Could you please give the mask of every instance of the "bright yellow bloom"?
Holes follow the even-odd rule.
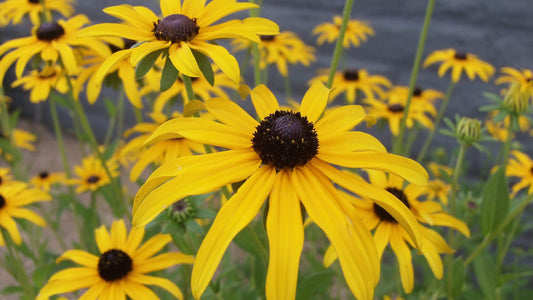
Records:
[[[31,151],[35,151],[35,147],[32,143],[36,141],[37,137],[33,134],[24,130],[16,128],[15,127],[12,131],[11,136],[5,137],[7,136],[0,135],[0,138],[4,138],[11,141],[15,147],[22,149],[25,149]],[[0,148],[0,153],[1,155],[2,151]]]
[[[30,95],[30,101],[33,103],[37,103],[45,101],[49,98],[50,92],[52,89],[64,95],[70,88],[63,70],[60,66],[55,65],[53,66],[47,66],[40,70],[32,70],[29,75],[19,78],[12,83],[12,87],[16,87],[22,85],[24,90],[31,90]]]
[[[160,126],[151,137],[151,141],[181,137],[230,150],[208,154],[183,157],[164,164],[154,172],[137,193],[133,209],[133,224],[139,226],[147,224],[166,208],[187,196],[208,193],[234,182],[245,181],[236,192],[220,210],[199,249],[192,275],[192,291],[195,298],[199,298],[207,287],[226,249],[232,240],[257,214],[268,196],[269,206],[266,226],[270,247],[270,258],[266,282],[266,299],[294,299],[300,258],[304,240],[303,221],[301,215],[302,204],[310,218],[323,230],[338,252],[345,280],[356,298],[370,300],[379,278],[378,258],[369,232],[361,223],[353,207],[340,195],[333,182],[355,193],[375,199],[397,217],[418,243],[420,239],[414,217],[399,200],[383,190],[362,181],[355,183],[335,166],[378,169],[397,174],[417,184],[426,184],[428,175],[420,165],[412,160],[387,153],[384,146],[370,134],[351,130],[367,116],[360,105],[345,106],[324,112],[330,92],[322,83],[316,81],[304,95],[299,111],[281,109],[277,99],[266,86],[260,85],[251,91],[251,98],[260,121],[252,117],[235,103],[227,99],[215,98],[205,102],[208,111],[218,122],[200,118],[179,118],[168,121]]]
[[[533,73],[531,70],[527,69],[518,70],[510,67],[503,67],[500,71],[504,74],[496,79],[494,83],[498,84],[517,82],[520,84],[520,91],[529,95],[533,94]]]
[[[131,54],[131,64],[136,65],[144,58],[152,53],[166,53],[174,66],[180,73],[190,77],[199,77],[203,76],[194,54],[197,51],[212,59],[215,64],[237,84],[240,79],[240,73],[237,60],[224,47],[210,43],[209,41],[226,38],[244,38],[259,43],[259,34],[279,34],[279,28],[275,23],[263,18],[247,18],[243,20],[231,20],[214,25],[212,24],[227,16],[236,12],[259,7],[255,4],[249,3],[239,3],[234,0],[213,0],[206,5],[205,0],[168,0],[160,0],[162,19],[146,7],[126,5],[114,6],[105,8],[104,12],[122,20],[123,24],[107,23],[95,25],[86,29],[81,36],[116,36],[131,39],[140,43],[137,47],[133,48]]]
[[[521,180],[512,186],[512,195],[514,196],[521,190],[527,188],[527,193],[528,195],[533,193],[533,160],[526,154],[517,150],[510,151],[512,156],[506,168],[506,175],[510,177],[517,177]]]
[[[56,172],[54,172],[42,171],[31,179],[31,184],[36,187],[47,192],[49,192],[52,186],[59,183],[66,183],[66,178],[64,173]]]
[[[72,6],[75,2],[72,0],[43,0],[41,4],[41,0],[7,0],[0,3],[0,10],[9,23],[10,20],[13,24],[17,24],[21,23],[24,16],[28,15],[32,24],[36,26],[41,25],[41,19],[40,21],[41,14],[46,13],[47,19],[52,19],[52,11],[58,12],[65,17],[69,17],[73,14],[74,10]]]
[[[452,82],[458,82],[463,72],[464,71],[470,80],[474,80],[476,75],[485,82],[487,82],[494,72],[494,67],[488,63],[479,59],[476,55],[469,53],[459,52],[453,49],[436,50],[430,54],[423,63],[423,67],[428,67],[428,66],[438,62],[442,62],[438,70],[439,77],[442,77],[448,69],[452,68],[451,75]]]
[[[374,36],[374,30],[370,26],[368,22],[355,20],[349,20],[347,26],[343,42],[343,47],[348,48],[352,45],[356,47],[359,47],[361,43],[366,41],[369,36]],[[337,15],[333,17],[333,23],[325,22],[327,23],[321,23],[312,30],[313,35],[318,35],[317,43],[321,46],[324,42],[333,43],[338,39],[342,22],[342,17]]]
[[[78,178],[70,179],[68,183],[79,186],[76,189],[76,193],[81,193],[88,190],[93,191],[97,190],[100,187],[109,184],[111,180],[108,175],[101,163],[99,159],[93,156],[88,156],[82,160],[82,166],[75,166],[74,170]],[[107,165],[108,169],[113,177],[118,176],[118,163],[114,160],[108,160]]]
[[[49,194],[40,190],[34,188],[30,188],[26,183],[16,181],[12,181],[7,184],[0,184],[0,226],[6,229],[14,243],[19,245],[23,242],[14,219],[12,218],[21,218],[31,222],[39,226],[46,226],[45,220],[35,213],[23,207],[36,202],[52,200]],[[0,246],[5,245],[5,241],[0,234]]]
[[[381,206],[366,198],[361,199],[345,194],[346,198],[357,208],[357,213],[365,225],[371,230],[375,229],[374,236],[380,259],[386,246],[390,245],[398,260],[402,285],[405,292],[410,293],[414,286],[414,273],[412,263],[410,246],[415,247],[414,243],[402,225]],[[425,193],[425,188],[411,184],[404,186],[404,180],[398,176],[386,174],[380,171],[369,170],[368,174],[370,183],[386,190],[402,202],[417,218],[419,222],[434,226],[444,226],[454,228],[466,236],[470,237],[470,232],[467,226],[461,221],[445,213],[438,202],[417,200]],[[439,279],[443,278],[443,264],[439,255],[443,253],[453,253],[453,251],[436,231],[420,224],[419,229],[423,235],[422,247],[418,249],[426,259],[435,277]],[[323,260],[327,267],[334,262],[337,257],[334,247],[329,247]],[[349,173],[352,177],[361,180],[359,176]]]
[[[358,93],[363,93],[368,98],[372,99],[376,97],[383,98],[385,95],[385,89],[391,86],[390,82],[386,77],[379,75],[369,75],[366,69],[346,69],[335,73],[332,85],[333,89],[331,93],[330,101],[335,100],[339,94],[346,93],[346,99],[349,104],[354,104]],[[312,79],[310,82],[311,83],[317,80],[326,83],[328,80],[327,72]]]
[[[493,137],[502,142],[506,142],[508,138],[509,131],[508,127],[510,126],[510,117],[506,116],[503,121],[495,121],[494,118],[497,114],[497,111],[493,111],[488,114],[486,119],[484,123],[487,129],[487,132],[493,136]],[[524,115],[519,115],[518,120],[519,128],[521,132],[526,132],[530,131],[531,127],[530,121],[528,117]],[[533,132],[530,132],[530,135],[533,134]]]
[[[40,291],[37,300],[44,300],[53,295],[72,292],[82,289],[88,288],[81,298],[86,299],[115,300],[130,298],[135,299],[160,299],[157,295],[145,285],[155,286],[166,290],[178,299],[182,299],[183,295],[179,288],[168,279],[147,275],[149,273],[162,270],[178,264],[193,264],[194,257],[176,252],[168,252],[154,256],[159,251],[172,241],[170,235],[158,234],[149,239],[141,246],[145,232],[144,228],[133,228],[128,235],[124,220],[113,221],[110,232],[103,226],[95,230],[96,242],[100,253],[100,257],[81,250],[68,250],[55,261],[58,263],[67,259],[82,266],[64,269],[54,274]]]
[[[71,75],[76,74],[79,70],[77,61],[73,47],[87,47],[104,55],[109,55],[110,50],[105,43],[97,39],[92,38],[88,39],[80,39],[76,36],[80,28],[90,22],[85,15],[77,15],[67,20],[59,20],[58,22],[44,23],[34,29],[32,36],[10,40],[0,45],[0,55],[2,55],[10,50],[0,61],[0,85],[3,80],[5,74],[8,68],[17,60],[15,70],[16,76],[20,78],[27,64],[35,55],[40,54],[41,60],[55,64],[60,57],[63,66],[66,70],[67,74]]]
[[[260,55],[260,66],[263,70],[267,65],[276,64],[280,74],[285,77],[289,75],[287,64],[301,64],[305,66],[309,66],[311,62],[315,61],[314,51],[315,51],[314,47],[306,45],[294,32],[284,31],[277,35],[264,35],[260,36],[261,42],[259,45]],[[232,43],[233,47],[233,51],[245,50],[250,48],[251,44],[250,40],[236,39]]]

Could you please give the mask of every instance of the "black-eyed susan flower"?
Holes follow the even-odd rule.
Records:
[[[353,19],[348,21],[345,35],[343,41],[343,47],[348,48],[352,45],[356,47],[360,46],[361,42],[365,42],[368,38],[368,36],[374,36],[374,31],[368,22]],[[335,42],[338,39],[342,22],[342,17],[337,15],[333,17],[333,23],[328,22],[322,23],[315,27],[312,32],[313,35],[318,35],[317,42],[318,45],[322,45],[324,42],[331,43]]]
[[[467,75],[470,80],[475,80],[476,75],[486,83],[494,73],[494,67],[488,63],[480,59],[474,54],[463,52],[459,52],[453,49],[436,50],[430,54],[423,63],[424,68],[436,63],[441,62],[438,72],[439,77],[443,77],[447,70],[451,68],[451,78],[454,83],[459,81],[463,71]]]
[[[294,32],[287,31],[283,31],[276,35],[260,35],[261,43],[259,44],[260,56],[260,66],[263,70],[268,65],[275,64],[279,72],[282,76],[288,76],[288,64],[301,64],[305,66],[309,66],[311,62],[315,61],[314,51],[315,51],[314,47],[305,44]],[[232,43],[234,51],[249,49],[251,45],[251,41],[242,39],[234,39]]]
[[[437,199],[444,205],[448,205],[448,196],[451,190],[451,185],[445,182],[440,179],[433,179],[429,181],[428,180],[428,184],[426,188],[426,195],[427,199],[433,201]]]
[[[163,123],[150,138],[150,143],[179,136],[229,150],[209,154],[189,156],[165,163],[155,171],[137,193],[133,209],[133,225],[144,226],[173,203],[187,196],[212,192],[230,183],[244,181],[236,193],[222,206],[198,251],[192,275],[192,291],[195,298],[199,298],[207,287],[226,249],[235,235],[255,217],[268,196],[269,204],[266,226],[270,247],[270,259],[266,282],[266,295],[268,299],[295,299],[299,261],[304,239],[301,205],[303,205],[310,218],[323,230],[338,252],[345,280],[357,299],[372,299],[374,288],[379,278],[379,266],[371,235],[359,220],[354,209],[338,192],[333,182],[356,193],[375,199],[403,223],[417,244],[420,239],[414,217],[398,199],[385,191],[362,181],[357,186],[347,182],[350,178],[334,166],[377,169],[392,172],[418,184],[426,184],[428,175],[420,165],[412,160],[387,153],[383,145],[369,134],[350,130],[367,117],[363,108],[357,105],[344,106],[324,112],[330,92],[322,83],[316,81],[305,94],[299,110],[281,109],[276,98],[266,86],[260,85],[251,91],[251,98],[260,121],[253,118],[235,103],[226,99],[210,99],[204,105],[217,122],[201,118],[178,118]]]
[[[332,101],[337,98],[338,95],[345,93],[347,102],[351,104],[355,103],[358,93],[368,98],[373,99],[376,97],[381,98],[385,97],[385,89],[391,86],[390,82],[386,77],[379,75],[370,75],[366,69],[351,69],[346,69],[343,71],[338,71],[334,76],[332,87],[335,87],[332,91],[330,100]],[[328,79],[328,75],[326,73],[317,76],[310,81],[312,82],[317,80],[326,83]]]
[[[45,66],[42,70],[32,70],[29,75],[24,76],[16,80],[12,83],[12,87],[22,86],[24,90],[30,90],[30,101],[33,103],[37,103],[48,100],[51,90],[55,90],[59,93],[64,94],[68,91],[69,85],[63,70],[60,66],[55,65]]]
[[[11,170],[8,168],[0,168],[0,185],[7,184],[13,180],[13,178],[11,174]]]
[[[136,158],[130,173],[130,181],[136,181],[147,166],[153,163],[158,166],[168,160],[172,160],[182,156],[191,155],[194,153],[206,153],[203,144],[181,137],[174,137],[173,139],[163,140],[153,144],[146,146],[144,144],[160,125],[169,119],[167,116],[160,112],[153,112],[148,115],[154,122],[145,122],[137,124],[132,128],[125,132],[125,137],[135,134],[140,134],[127,142],[121,150],[120,156],[126,156],[131,154],[137,152]],[[177,112],[173,117],[182,117]]]
[[[44,219],[32,211],[23,207],[33,203],[52,200],[49,194],[41,190],[29,187],[26,183],[16,181],[12,181],[7,184],[0,184],[0,226],[6,229],[15,244],[20,245],[22,241],[22,239],[14,219],[12,218],[20,218],[31,222],[39,226],[46,226],[46,223]],[[0,244],[2,247],[5,243],[1,235],[0,234]]]
[[[398,261],[401,280],[404,291],[409,294],[414,288],[414,272],[412,262],[411,248],[414,244],[402,225],[378,204],[365,198],[357,198],[345,193],[345,197],[356,207],[357,213],[368,228],[375,231],[373,236],[377,246],[380,259],[387,245],[390,245]],[[386,190],[402,202],[404,206],[411,210],[420,222],[433,226],[444,226],[454,228],[466,236],[470,237],[470,232],[467,226],[461,221],[445,213],[437,202],[429,201],[418,201],[425,192],[425,188],[411,184],[404,185],[404,180],[398,176],[392,175],[387,176],[383,171],[368,171],[370,183]],[[434,230],[425,226],[420,226],[423,240],[422,246],[419,250],[424,256],[436,278],[441,279],[443,275],[443,266],[440,254],[453,252],[442,237]],[[327,250],[324,260],[327,267],[336,259],[335,250],[331,248]],[[357,181],[362,180],[359,176],[352,173],[350,175]]]
[[[176,69],[181,73],[190,77],[199,77],[203,76],[194,53],[199,52],[212,59],[215,64],[237,84],[240,80],[239,66],[235,58],[223,47],[209,42],[209,41],[226,38],[244,38],[259,43],[259,34],[279,34],[279,28],[275,23],[263,18],[247,18],[243,20],[231,20],[216,24],[214,23],[231,14],[240,11],[258,7],[255,3],[239,3],[234,0],[219,0],[210,2],[206,5],[205,1],[187,0],[182,1],[160,0],[162,19],[150,10],[141,6],[122,5],[105,8],[104,12],[122,20],[122,24],[106,23],[92,26],[85,30],[82,36],[116,36],[138,41],[140,45],[132,49],[131,58],[131,64],[136,65],[148,55],[157,51],[164,51]]]
[[[82,39],[77,38],[77,33],[81,27],[89,23],[89,19],[85,16],[80,14],[73,17],[67,20],[60,20],[56,22],[50,22],[44,23],[34,29],[32,36],[10,40],[0,45],[0,56],[8,52],[0,61],[0,85],[3,81],[4,75],[9,67],[16,61],[15,72],[17,77],[20,78],[27,64],[35,55],[39,54],[42,60],[54,64],[60,59],[63,67],[69,75],[75,74],[79,71],[78,64],[73,47],[87,47],[105,55],[109,52],[108,46],[103,42],[96,38]]]
[[[68,181],[69,184],[77,185],[76,193],[81,193],[88,190],[93,191],[97,190],[97,189],[110,183],[112,179],[108,175],[104,167],[99,159],[93,156],[88,156],[82,159],[82,166],[75,166],[74,170],[78,178],[73,178]],[[118,176],[118,163],[112,159],[106,162],[108,169],[113,177]]]
[[[183,299],[182,293],[178,287],[168,279],[154,276],[147,273],[163,270],[178,264],[193,264],[193,257],[182,253],[171,252],[155,255],[172,240],[169,234],[157,234],[141,245],[146,231],[142,228],[133,228],[128,235],[124,220],[113,221],[110,232],[103,226],[95,230],[96,241],[100,254],[99,256],[80,250],[68,250],[57,259],[57,263],[67,260],[72,261],[82,266],[64,269],[54,274],[40,291],[37,300],[44,300],[53,295],[72,292],[81,289],[88,288],[81,298],[86,299],[114,300],[130,298],[137,299],[160,299],[148,286],[154,286],[164,289],[178,299]]]
[[[525,153],[521,152],[517,150],[513,150],[511,153],[511,157],[508,164],[506,168],[506,176],[511,177],[518,177],[519,181],[512,186],[512,192],[513,196],[517,194],[521,189],[527,189],[527,193],[528,195],[533,193],[533,160]]]
[[[390,130],[394,136],[398,135],[401,121],[403,119],[405,106],[407,102],[407,94],[404,87],[394,87],[385,95],[385,101],[371,98],[364,99],[368,113],[379,119],[384,119],[388,121]],[[423,126],[423,127],[431,129],[433,126],[433,122],[429,116],[437,114],[434,107],[431,103],[419,101],[413,101],[409,107],[409,111],[407,115],[406,126],[410,128],[417,122]]]
[[[518,82],[520,86],[520,90],[522,93],[526,93],[530,95],[533,94],[533,72],[528,69],[523,69],[519,70],[509,67],[502,67],[501,70],[502,75],[495,80],[496,85],[507,83],[510,84],[513,82]]]
[[[30,20],[33,25],[41,25],[41,15],[45,13],[48,20],[52,18],[51,12],[58,12],[65,17],[70,17],[74,11],[73,7],[74,1],[72,0],[7,0],[0,3],[0,10],[7,20],[15,24],[19,24],[25,15],[28,15]]]
[[[11,141],[17,148],[23,149],[31,151],[35,151],[35,147],[32,143],[36,141],[37,137],[33,134],[25,130],[17,128],[14,128],[12,131],[10,136],[6,136],[2,135],[0,137]],[[0,150],[0,155],[2,152],[0,148]]]
[[[42,171],[38,173],[38,174],[31,178],[30,183],[35,187],[48,192],[51,188],[53,185],[66,182],[66,178],[63,172],[54,172]]]

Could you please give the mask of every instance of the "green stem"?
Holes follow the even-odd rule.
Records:
[[[506,234],[503,241],[502,245],[498,252],[498,268],[501,269],[504,260],[506,256],[509,249],[511,243],[518,228],[520,223],[520,219],[522,218],[523,213],[522,213],[517,216],[517,217],[515,221],[512,225],[510,230],[506,230]]]
[[[136,121],[138,124],[143,122],[143,118],[141,109],[136,107],[133,107],[134,112],[136,120]]]
[[[345,5],[343,11],[343,17],[338,37],[336,42],[333,56],[331,65],[329,70],[328,79],[326,86],[331,89],[334,77],[338,67],[339,62],[342,56],[343,48],[343,42],[345,34],[350,17],[354,1],[355,0],[346,0]]]
[[[285,89],[286,97],[287,100],[292,99],[292,92],[291,90],[290,79],[288,75],[287,76],[283,76]]]
[[[192,81],[190,77],[182,74],[182,78],[186,92],[188,100],[189,101],[191,101],[195,99],[195,96],[192,84]]]
[[[40,211],[41,215],[46,222],[52,230],[52,232],[54,236],[58,242],[62,251],[64,252],[68,249],[62,237],[57,228],[56,224],[52,225],[53,223],[51,219],[48,215],[49,215],[48,212],[45,212],[42,206],[38,206],[38,210]]]
[[[22,261],[18,253],[14,248],[15,247],[10,237],[6,234],[6,230],[2,227],[0,227],[0,231],[8,252],[9,257],[8,259],[14,267],[15,275],[16,279],[21,286],[24,293],[27,299],[34,299],[35,297],[31,284],[31,280],[27,273]]]
[[[435,0],[428,0],[423,26],[421,31],[413,65],[412,70],[409,87],[408,97],[404,109],[404,115],[401,121],[400,126],[399,133],[393,145],[393,152],[400,155],[403,151],[403,141],[405,132],[407,116],[408,114],[412,97],[417,80],[418,74],[420,67],[427,36],[429,29],[429,25],[432,17],[433,11],[435,4]]]
[[[448,88],[443,102],[440,107],[434,123],[433,127],[427,137],[417,158],[417,162],[422,162],[433,139],[438,127],[443,118],[446,109],[448,105],[453,91],[455,86],[455,82],[451,82]]]
[[[8,108],[6,102],[6,97],[4,93],[4,91],[2,87],[0,87],[0,120],[1,132],[4,136],[9,137],[11,136],[11,127],[9,122],[10,118],[9,117]]]
[[[261,74],[260,61],[260,56],[259,45],[255,43],[253,43],[251,49],[253,58],[254,74],[254,82],[255,86],[259,85],[259,84],[263,83]],[[252,8],[254,9],[250,9],[250,17],[259,17],[260,13],[260,8]],[[261,6],[262,2],[262,0],[254,1],[256,0],[252,0],[248,1],[251,3],[255,3]]]

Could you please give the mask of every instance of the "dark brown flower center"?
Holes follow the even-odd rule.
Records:
[[[418,86],[416,86],[413,91],[413,96],[417,97],[421,96],[423,91],[422,88],[421,88]]]
[[[467,53],[461,52],[456,52],[454,56],[455,59],[460,60],[466,60],[467,58]]]
[[[117,249],[113,249],[107,251],[100,256],[98,263],[98,270],[99,276],[103,279],[108,282],[116,281],[126,277],[129,272],[133,270],[133,262],[129,255],[121,250]]]
[[[49,177],[49,173],[46,171],[42,171],[44,172],[40,172],[38,176],[40,177],[38,178],[45,179]]]
[[[380,206],[378,204],[374,203],[373,208],[375,213],[382,221],[386,221],[390,222],[397,223],[396,219],[390,215],[387,211]],[[398,189],[394,187],[389,187],[385,189],[392,194],[397,198],[405,205],[409,208],[410,208],[409,202],[406,195],[405,195],[401,189]]]
[[[28,0],[29,3],[36,4],[40,4],[40,0]]]
[[[100,177],[95,175],[91,175],[93,176],[88,177],[86,181],[89,184],[93,184],[97,183],[100,179]]]
[[[65,34],[65,31],[63,27],[56,22],[47,22],[47,23],[40,24],[42,25],[36,30],[36,35],[39,40],[46,41],[51,41],[57,39]]]
[[[273,41],[275,39],[275,35],[261,35],[259,36],[261,40],[262,41]]]
[[[357,69],[348,69],[343,72],[344,79],[348,81],[358,81],[359,79],[359,73]]]
[[[178,43],[184,41],[190,41],[197,35],[199,31],[199,27],[196,23],[196,19],[191,19],[185,15],[179,14],[172,14],[162,19],[157,21],[157,23],[154,22],[154,27],[152,31],[155,37],[159,40],[169,41],[173,43]]]
[[[292,169],[297,166],[305,165],[309,161],[318,153],[319,141],[313,124],[307,120],[307,117],[302,117],[299,112],[285,111],[277,111],[264,118],[256,128],[252,142],[252,147],[259,156],[264,164],[273,165],[277,170],[286,169]]]
[[[400,104],[391,104],[389,105],[388,106],[388,110],[391,112],[396,113],[403,112],[404,110],[404,106]]]
[[[1,209],[5,206],[6,202],[5,198],[0,194],[0,209]]]

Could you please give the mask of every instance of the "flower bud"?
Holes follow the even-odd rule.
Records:
[[[471,118],[462,117],[458,123],[456,129],[456,136],[460,141],[468,144],[472,144],[478,141],[481,137],[481,124],[479,120]]]
[[[189,219],[193,218],[196,212],[196,208],[193,202],[186,198],[176,202],[168,209],[168,213],[171,219],[178,223],[183,223]]]
[[[519,83],[515,81],[511,83],[507,92],[504,99],[503,104],[508,110],[514,113],[518,114],[522,113],[526,111],[528,107],[530,95],[529,90],[522,89]]]

